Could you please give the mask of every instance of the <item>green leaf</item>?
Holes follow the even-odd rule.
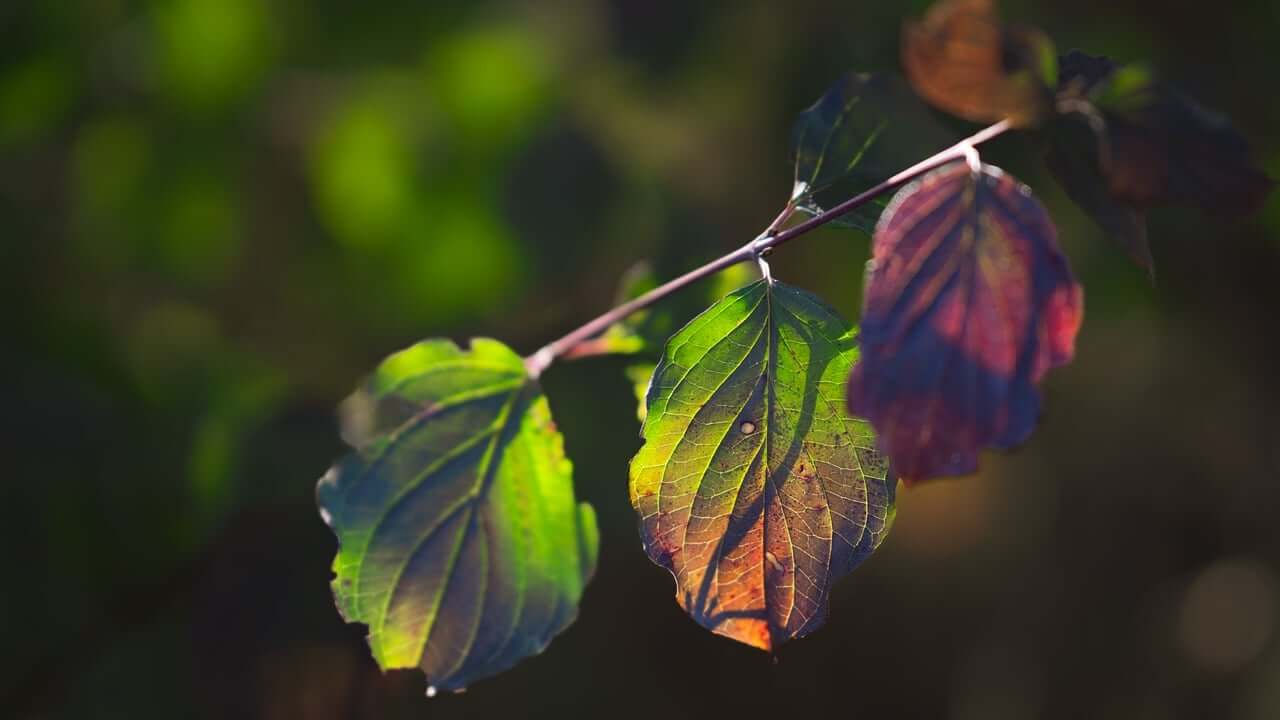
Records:
[[[598,355],[634,355],[645,351],[649,346],[639,328],[630,323],[624,322],[612,326],[598,337],[585,342],[566,355],[567,359]]]
[[[892,74],[849,73],[833,86],[812,106],[800,115],[793,131],[792,151],[795,162],[794,200],[801,211],[815,215],[856,194],[872,187],[922,158],[954,143],[960,136],[945,129],[902,79]],[[871,232],[886,201],[878,200],[836,220],[836,224]]]
[[[578,601],[596,563],[598,536],[592,507],[574,501],[570,466],[539,385],[528,377],[521,357],[497,341],[477,338],[466,352],[448,341],[428,340],[389,357],[342,406],[343,437],[355,450],[322,478],[317,488],[319,510],[340,541],[332,586],[339,610],[347,621],[367,624],[372,655],[383,669],[421,667],[433,687],[455,691],[538,653],[575,619]]]
[[[631,385],[637,401],[637,418],[642,425],[647,417],[647,395],[651,380],[656,368],[656,363],[640,363],[626,367],[624,372]]]
[[[663,310],[646,309],[633,313],[611,326],[597,337],[580,344],[564,355],[569,359],[600,355],[633,355],[655,350],[669,333],[672,322],[670,312]],[[629,268],[621,277],[614,301],[615,306],[624,304],[645,294],[658,286],[651,264],[642,260]]]
[[[753,262],[744,262],[727,267],[712,277],[707,295],[708,301],[714,303],[729,294],[745,286],[759,281],[761,277],[759,265]]]
[[[642,310],[629,316],[611,327],[595,342],[599,343],[601,352],[613,354],[634,354],[642,352],[653,344],[649,337],[651,321],[660,320],[651,310]],[[620,305],[641,296],[657,287],[658,283],[651,264],[643,261],[630,267],[622,276],[615,297],[614,305]]]
[[[869,555],[887,534],[893,514],[895,488],[868,424],[846,414],[843,383],[857,356],[854,330],[816,297],[794,288],[758,282],[732,293],[671,337],[648,392],[643,446],[631,463],[630,498],[640,517],[645,548],[653,561],[671,571],[677,583],[677,600],[700,625],[720,634],[766,650],[823,625],[831,585]]]
[[[740,263],[726,268],[712,277],[709,289],[709,296],[713,302],[746,285],[759,281],[761,276],[757,265],[753,263]],[[637,417],[642,425],[647,414],[646,395],[657,363],[651,362],[639,362],[626,366],[624,373],[635,394],[637,402]],[[669,311],[663,310],[654,318],[660,318],[661,322],[646,318],[642,327],[637,332],[642,338],[642,347],[637,353],[646,352],[651,348],[655,349],[654,356],[660,343],[652,339],[656,331],[660,328],[664,338],[670,334],[671,315]],[[627,321],[613,327],[616,328],[626,325]],[[643,268],[649,269],[646,263]]]

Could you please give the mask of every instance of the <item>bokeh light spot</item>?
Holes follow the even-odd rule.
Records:
[[[1194,580],[1183,597],[1178,622],[1178,636],[1183,650],[1189,659],[1206,669],[1225,672],[1239,671],[1258,656],[1269,642],[1275,627],[1277,606],[1280,601],[1275,573],[1251,560],[1230,560],[1211,566]]]
[[[402,224],[413,203],[414,187],[414,143],[393,98],[384,93],[372,91],[364,96],[353,99],[342,109],[318,138],[312,149],[311,178],[318,210],[326,226],[348,247],[369,247],[387,244]]]
[[[264,70],[270,55],[269,44],[272,34],[266,3],[255,0],[172,0],[158,8],[155,18],[158,46],[158,71],[169,94],[183,103],[199,107],[218,105],[236,99],[251,88]]]
[[[518,138],[527,130],[544,104],[552,87],[552,68],[547,53],[530,33],[512,28],[487,28],[455,36],[443,44],[430,49],[426,60],[427,74],[434,94],[452,121],[455,129],[464,139],[485,144],[502,144]]]

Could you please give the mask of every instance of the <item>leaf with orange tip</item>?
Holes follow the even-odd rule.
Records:
[[[921,21],[908,21],[903,28],[902,59],[907,77],[920,95],[938,108],[974,122],[989,122],[1007,119],[1015,125],[1028,126],[1038,124],[1052,113],[1052,92],[1057,83],[1057,63],[1052,41],[1041,31],[1028,27],[1002,25],[993,0],[943,0],[933,6]]]
[[[649,385],[642,447],[631,463],[630,496],[640,519],[642,539],[650,558],[675,576],[678,603],[701,625],[719,634],[765,650],[818,629],[825,621],[830,587],[868,556],[886,536],[893,516],[895,486],[867,423],[846,414],[842,394],[843,382],[857,356],[853,329],[815,296],[781,284],[761,281],[731,293],[672,337]]]
[[[863,355],[852,372],[848,388],[849,411],[870,420],[896,472],[907,482],[975,472],[981,448],[1009,448],[1023,442],[1035,427],[1041,407],[1037,385],[1048,370],[1070,362],[1082,316],[1082,293],[1056,243],[1055,232],[1047,213],[1026,187],[996,167],[984,166],[978,174],[961,162],[936,170],[898,192],[877,227],[866,289],[860,340]]]

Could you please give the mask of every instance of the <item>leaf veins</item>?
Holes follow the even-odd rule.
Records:
[[[640,517],[645,547],[652,560],[674,574],[678,601],[697,622],[716,633],[767,650],[791,638],[805,635],[824,624],[831,585],[869,555],[886,535],[893,515],[894,488],[867,424],[846,414],[840,389],[857,353],[851,328],[814,296],[784,285],[759,282],[730,294],[671,338],[649,388],[643,446],[631,463],[631,500]]]
[[[542,649],[574,620],[582,590],[595,569],[598,535],[591,506],[574,502],[570,467],[540,388],[526,376],[523,360],[500,342],[478,338],[467,352],[447,341],[429,340],[387,358],[371,378],[343,404],[344,437],[355,450],[326,474],[316,487],[320,513],[339,539],[332,586],[338,608],[347,621],[367,624],[371,651],[382,669],[421,667],[434,687],[453,691],[508,668]]]
[[[1036,385],[1048,370],[1070,361],[1082,315],[1082,293],[1056,243],[1055,231],[1046,213],[1027,188],[998,169],[987,166],[975,174],[962,162],[941,168],[899,191],[877,228],[864,305],[861,341],[863,353],[850,378],[847,397],[852,414],[870,419],[896,472],[907,482],[975,472],[980,448],[1009,448],[1025,440],[1038,420],[1040,400]]]

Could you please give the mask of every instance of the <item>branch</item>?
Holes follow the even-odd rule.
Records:
[[[778,232],[796,210],[794,201],[788,203],[766,230],[747,244],[607,312],[539,350],[524,360],[530,376],[536,378],[558,358],[563,357],[580,344],[590,340],[616,323],[697,281],[737,264],[753,260],[781,245],[821,227],[924,174],[943,165],[965,157],[978,145],[998,137],[1012,128],[1010,122],[1005,120],[988,127],[832,208],[784,231]]]

